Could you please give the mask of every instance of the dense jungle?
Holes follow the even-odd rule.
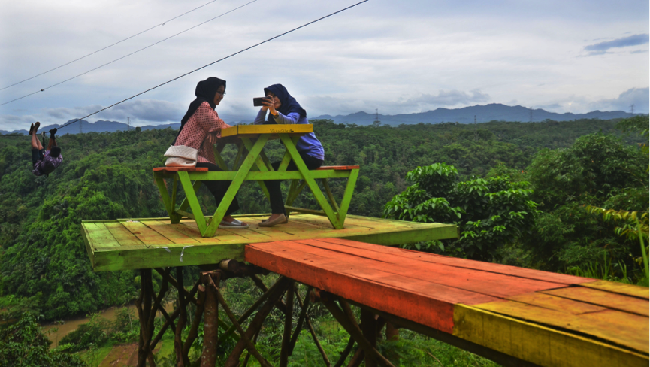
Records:
[[[323,120],[311,121],[326,150],[326,165],[360,164],[361,170],[349,212],[358,215],[414,221],[456,223],[461,231],[460,239],[403,245],[408,249],[648,286],[647,244],[648,224],[648,116],[627,119],[529,123],[495,121],[475,124],[458,123],[359,126]],[[125,307],[113,321],[105,320],[95,313],[108,307],[131,305],[139,293],[139,271],[93,272],[80,231],[81,220],[154,217],[168,216],[152,179],[152,168],[164,165],[163,154],[178,132],[170,129],[140,131],[137,127],[131,131],[61,135],[57,142],[62,148],[63,164],[49,176],[36,177],[31,173],[30,144],[27,136],[0,136],[0,366],[99,366],[115,346],[137,342],[138,328],[136,316]],[[380,347],[398,356],[401,366],[497,366],[493,362],[417,334],[401,331],[399,341],[384,341]],[[325,350],[334,355],[346,345],[348,335],[318,304],[309,310]],[[237,313],[248,308],[261,293],[248,280],[230,280],[224,283],[225,295]],[[63,338],[54,349],[39,324],[89,315],[89,322]],[[240,213],[270,213],[270,206],[257,184],[248,182],[239,191]],[[272,362],[279,359],[281,316],[274,315],[257,342],[263,355]],[[291,362],[292,366],[323,365],[308,330],[302,330]],[[157,366],[174,366],[173,341],[169,334],[156,355]],[[203,187],[197,194],[206,213],[216,210],[213,196]],[[308,192],[304,190],[295,205],[317,209],[317,204]],[[272,161],[281,157],[284,148],[276,140],[266,152]],[[186,285],[198,277],[198,268],[188,267]],[[331,183],[335,197],[342,195],[344,181]],[[234,337],[219,351],[224,359],[236,341]],[[193,349],[197,358],[201,348],[202,328]],[[228,147],[223,156],[233,161],[236,152]],[[263,280],[271,285],[273,274]]]

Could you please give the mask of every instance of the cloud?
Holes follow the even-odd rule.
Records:
[[[427,106],[432,107],[448,106],[465,105],[482,102],[486,102],[490,100],[489,94],[481,93],[479,89],[470,90],[471,94],[457,90],[452,90],[448,91],[440,90],[438,95],[423,94],[420,96],[406,100],[406,104],[422,106],[423,107]]]
[[[130,102],[126,102],[98,114],[98,118],[107,119],[127,120],[127,118],[156,122],[166,122],[171,121],[175,122],[180,121],[186,110],[178,104],[166,101],[146,99],[144,100],[137,100]]]
[[[647,44],[649,43],[649,34],[638,34],[630,36],[602,42],[586,46],[584,49],[587,51],[590,51],[589,55],[599,55],[604,53],[611,48],[627,47],[632,46]]]
[[[640,113],[648,113],[649,107],[649,87],[644,88],[632,88],[622,93],[616,99],[603,99],[588,104],[588,108],[591,110],[610,111],[630,111],[630,106],[634,105],[635,112]]]

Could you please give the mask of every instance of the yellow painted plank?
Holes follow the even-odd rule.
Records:
[[[286,133],[306,133],[313,132],[313,124],[271,124],[269,125],[240,125],[236,126],[236,132],[234,128],[223,129],[221,135],[224,137],[239,135],[269,134]]]
[[[112,223],[105,223],[104,225],[113,236],[120,246],[141,246],[144,244],[136,237],[119,222],[114,222]]]
[[[649,288],[634,285],[618,283],[614,282],[602,281],[594,281],[596,282],[584,283],[580,285],[583,286],[598,289],[614,293],[624,294],[636,297],[648,299],[649,297]]]
[[[554,296],[549,294],[544,294],[547,292],[542,291],[538,292],[530,293],[516,296],[508,297],[509,300],[527,304],[571,314],[578,315],[591,312],[605,311],[607,308],[583,302],[576,301],[569,299]]]
[[[541,366],[573,367],[580,366],[590,367],[601,366],[615,367],[648,366],[648,356],[623,349],[619,347],[568,332],[554,329],[541,325],[509,317],[496,313],[474,307],[459,304],[455,306],[453,335],[472,342]]]
[[[86,236],[92,247],[96,249],[101,248],[114,248],[120,246],[119,242],[115,239],[108,229],[106,228],[105,223],[84,223],[83,226],[86,232]]]
[[[572,332],[584,333],[643,353],[648,353],[648,318],[641,316],[619,311],[608,310],[599,312],[576,315],[510,301],[504,302],[491,302],[474,306],[476,308],[536,323],[548,325]]]
[[[164,246],[168,245],[173,244],[171,241],[158,233],[145,225],[139,221],[125,221],[121,224],[139,239],[145,245],[160,245]]]
[[[195,245],[200,243],[195,239],[181,232],[176,230],[177,227],[172,226],[168,223],[164,223],[156,221],[142,221],[142,223],[148,227],[166,238],[174,244],[183,245]]]
[[[649,316],[649,301],[626,295],[613,293],[592,288],[582,287],[568,287],[547,291],[543,291],[543,293],[594,304],[611,309],[615,309],[633,313],[645,316]]]

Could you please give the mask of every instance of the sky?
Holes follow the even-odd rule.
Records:
[[[258,112],[251,99],[263,95],[263,87],[281,82],[311,116],[343,115],[362,111],[390,115],[497,103],[543,109],[557,113],[622,110],[648,114],[649,59],[648,55],[649,7],[648,0],[622,1],[589,0],[535,1],[526,0],[462,1],[413,0],[407,1],[371,0],[184,76],[192,71],[275,36],[349,6],[360,0],[265,0],[98,0],[90,1],[0,0],[0,130],[28,129],[30,123],[57,124],[85,116],[180,76],[175,80],[85,119],[92,122],[97,120],[130,121],[133,126],[166,124],[180,121],[193,97],[197,82],[212,75],[227,80],[226,96],[216,110],[226,122],[250,119]]]

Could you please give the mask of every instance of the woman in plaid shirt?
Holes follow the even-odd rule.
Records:
[[[32,150],[32,158],[33,168],[32,173],[37,176],[48,175],[62,163],[61,148],[56,145],[55,135],[58,129],[50,129],[50,137],[47,150],[44,149],[36,134],[40,126],[40,122],[36,122],[36,124],[32,124],[30,130]]]

